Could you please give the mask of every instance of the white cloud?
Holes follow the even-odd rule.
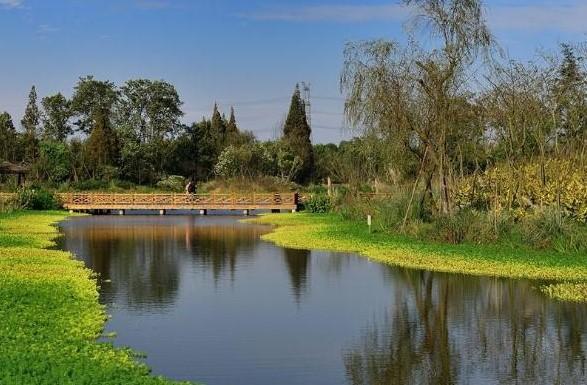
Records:
[[[23,4],[24,0],[0,0],[0,7],[3,8],[9,8],[9,9],[21,7],[20,6]]]
[[[302,22],[328,21],[341,22],[362,22],[378,20],[393,20],[397,21],[405,19],[409,10],[398,4],[389,4],[387,5],[325,5],[309,6],[298,8],[278,8],[262,10],[240,15],[245,18],[254,20]]]
[[[139,8],[146,9],[162,9],[167,8],[171,6],[170,2],[166,0],[137,0],[136,3]]]
[[[587,32],[587,24],[584,23],[587,18],[587,4],[579,2],[563,5],[557,4],[509,6],[501,6],[488,9],[488,19],[493,28],[498,29],[530,31],[547,30],[555,30],[569,32]]]
[[[58,32],[60,29],[54,26],[46,24],[40,24],[37,29],[37,33],[41,35],[47,35],[56,32]]]
[[[551,2],[542,4],[506,5],[487,7],[487,18],[490,26],[497,30],[537,31],[542,30],[553,30],[571,32],[587,32],[587,4],[583,1],[576,0],[565,4]],[[264,21],[308,22],[319,22],[324,21],[346,23],[376,21],[405,21],[411,13],[409,9],[398,3],[377,5],[316,5],[297,8],[275,8],[263,9],[239,15],[246,19]]]

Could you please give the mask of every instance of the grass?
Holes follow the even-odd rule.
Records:
[[[540,282],[542,291],[553,298],[570,301],[587,301],[587,256],[581,253],[562,253],[534,250],[521,245],[517,247],[512,246],[464,244],[454,245],[425,242],[386,233],[370,233],[366,224],[345,220],[335,214],[285,214],[267,215],[251,220],[260,223],[278,225],[272,233],[264,235],[264,239],[285,247],[303,249],[317,249],[358,253],[376,261],[408,268],[432,270],[442,272],[536,280]]]
[[[66,218],[66,214],[59,212],[17,212],[9,214],[0,214],[0,385],[45,384],[101,384],[170,384],[175,383],[163,378],[151,376],[147,367],[137,361],[137,354],[128,349],[116,349],[109,343],[99,343],[95,340],[101,335],[106,318],[103,307],[99,304],[96,282],[90,270],[86,269],[81,262],[75,261],[70,253],[48,249],[57,235],[57,231],[53,224]]]

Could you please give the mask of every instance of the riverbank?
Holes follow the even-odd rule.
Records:
[[[148,368],[136,360],[137,355],[130,350],[116,349],[109,343],[99,343],[95,340],[101,335],[107,316],[98,301],[97,285],[91,271],[87,269],[68,252],[50,250],[58,233],[54,224],[68,217],[64,212],[18,212],[0,215],[0,383],[5,385],[28,384],[135,384],[147,385],[179,384],[160,377],[150,376]]]
[[[563,253],[538,251],[523,247],[510,247],[468,244],[454,245],[422,242],[405,237],[385,233],[370,233],[366,224],[347,221],[335,214],[279,214],[265,215],[251,220],[257,223],[277,225],[274,231],[263,236],[264,239],[285,247],[301,249],[318,249],[334,251],[358,253],[376,261],[408,268],[431,270],[441,272],[520,279],[538,280],[540,289],[548,295],[559,300],[583,302],[587,300],[587,257],[579,253]]]

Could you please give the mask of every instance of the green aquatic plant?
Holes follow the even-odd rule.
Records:
[[[0,215],[0,385],[44,384],[138,384],[142,385],[175,383],[163,378],[151,376],[149,368],[135,359],[137,355],[129,349],[117,349],[110,343],[99,343],[95,340],[102,334],[106,318],[104,308],[99,304],[96,281],[91,271],[84,267],[82,262],[74,260],[70,253],[56,250],[49,250],[58,234],[53,224],[66,218],[64,212],[16,212]]]
[[[376,261],[408,268],[431,270],[441,272],[522,279],[528,279],[549,283],[540,285],[542,291],[551,297],[563,300],[587,301],[587,260],[582,252],[561,252],[536,250],[522,245],[481,245],[466,243],[456,245],[421,241],[404,236],[378,232],[370,233],[366,223],[346,220],[335,214],[300,214],[271,214],[250,220],[254,222],[277,225],[273,232],[263,235],[263,239],[273,242],[283,247],[303,249],[316,249],[358,253]]]

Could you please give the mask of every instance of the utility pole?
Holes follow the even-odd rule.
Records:
[[[302,86],[302,90],[303,94],[302,95],[305,107],[305,111],[307,119],[307,122],[311,130],[312,128],[312,122],[311,99],[311,83],[301,82]],[[313,130],[312,132],[312,142],[313,140]]]

